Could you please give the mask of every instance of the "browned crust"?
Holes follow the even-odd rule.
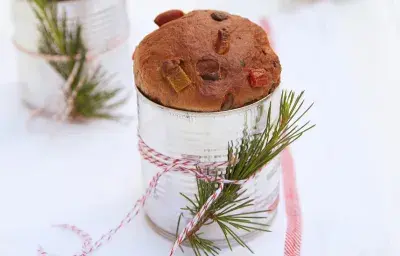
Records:
[[[181,18],[171,21],[145,37],[135,50],[134,57],[134,64],[135,82],[141,92],[154,101],[168,107],[185,110],[207,112],[220,111],[228,94],[232,94],[234,99],[231,108],[238,108],[267,96],[271,92],[280,84],[281,67],[279,59],[270,46],[267,35],[261,27],[244,18],[234,15],[229,15],[228,19],[221,21],[214,20],[210,15],[215,11],[209,10],[199,10],[188,13]],[[176,92],[162,74],[161,68],[164,61],[180,59],[182,68],[190,79],[192,83],[180,92]],[[196,64],[203,59],[213,60],[219,62],[221,79],[216,81],[212,80],[203,80],[196,68]],[[262,87],[255,88],[250,85],[249,78],[249,72],[251,68],[257,69],[264,68],[267,72],[269,83]],[[215,48],[218,32],[224,28],[228,30],[230,38],[228,53],[218,54]]]

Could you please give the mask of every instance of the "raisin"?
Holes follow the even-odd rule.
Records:
[[[225,28],[222,29],[218,31],[218,35],[215,47],[218,54],[222,55],[228,52],[230,47],[230,35],[229,31]]]

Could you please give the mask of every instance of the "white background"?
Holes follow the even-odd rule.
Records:
[[[307,100],[316,104],[309,117],[318,126],[292,147],[296,165],[299,191],[304,218],[303,256],[400,256],[400,200],[399,135],[399,108],[400,4],[394,0],[357,0],[334,4],[327,2],[285,13],[277,13],[275,7],[269,7],[261,1],[175,1],[130,1],[128,8],[132,24],[132,48],[143,36],[156,28],[152,21],[159,12],[172,8],[180,8],[186,11],[195,8],[218,8],[241,14],[257,22],[262,14],[271,14],[272,36],[283,66],[282,87],[306,91]],[[49,250],[70,255],[80,247],[79,241],[67,233],[49,229],[50,224],[65,223],[75,224],[92,233],[94,239],[117,223],[142,191],[136,146],[135,123],[124,126],[102,122],[86,126],[72,125],[62,126],[39,120],[32,123],[29,131],[25,125],[29,114],[21,105],[18,98],[15,52],[11,44],[12,24],[9,1],[1,0],[0,12],[0,256],[34,255],[37,244],[42,242]],[[141,216],[95,255],[167,255],[170,243],[154,235]],[[274,232],[251,243],[258,255],[282,256],[284,230],[283,219],[282,207]],[[135,105],[131,104],[126,110],[135,114]],[[240,249],[233,255],[248,255],[246,251]]]

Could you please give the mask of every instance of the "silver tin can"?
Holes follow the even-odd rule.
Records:
[[[89,51],[96,59],[91,62],[89,67],[95,68],[100,64],[109,75],[114,74],[119,86],[129,88],[131,83],[131,47],[129,43],[129,22],[126,10],[126,0],[70,0],[57,2],[57,7],[61,18],[62,11],[66,12],[68,24],[73,24],[79,21],[82,25],[82,35]],[[43,109],[49,113],[57,113],[65,109],[65,96],[61,88],[65,83],[64,79],[42,58],[33,54],[38,52],[40,35],[38,31],[38,21],[30,5],[28,0],[13,0],[12,5],[12,11],[14,30],[13,40],[17,47],[17,69],[20,93],[23,103],[30,108]]]
[[[188,156],[195,156],[202,162],[227,162],[227,151],[229,142],[239,142],[243,134],[244,129],[251,133],[259,133],[264,130],[266,123],[266,115],[270,102],[272,106],[272,118],[278,118],[280,99],[280,89],[277,89],[272,95],[257,102],[241,108],[227,111],[208,113],[181,111],[165,107],[152,102],[138,90],[138,132],[144,142],[151,148],[166,156],[179,159]],[[196,179],[193,174],[189,174],[176,171],[170,171],[161,177],[152,195],[147,201],[145,207],[146,216],[152,228],[165,237],[174,240],[179,216],[184,213],[180,226],[182,230],[192,217],[181,210],[189,203],[179,193],[183,193],[192,197],[197,191]],[[241,187],[247,191],[243,196],[256,200],[253,209],[246,208],[245,212],[267,210],[279,198],[279,189],[281,168],[280,163],[280,156],[274,159],[253,179]],[[222,247],[226,245],[223,233],[215,223],[204,227],[199,231],[203,233],[202,237],[213,241],[218,245]],[[154,175],[161,171],[160,168],[150,163],[142,157],[141,164],[144,186],[147,186]],[[249,233],[245,231],[237,231],[238,235],[246,242],[259,232]],[[265,223],[270,223],[275,215],[277,210],[268,213]]]
[[[295,10],[296,9],[306,5],[315,4],[319,2],[322,2],[322,0],[281,0],[280,3],[280,10],[285,11]],[[335,1],[337,0],[332,0]]]

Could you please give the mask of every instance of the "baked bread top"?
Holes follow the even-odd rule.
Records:
[[[133,55],[135,80],[136,85],[143,94],[153,101],[170,108],[192,111],[207,112],[222,111],[241,107],[261,99],[271,93],[280,84],[281,65],[278,57],[270,46],[266,32],[259,26],[247,19],[224,12],[209,10],[196,10],[186,14],[177,10],[171,10],[158,16],[155,21],[160,27],[155,31],[146,36],[137,47]]]

